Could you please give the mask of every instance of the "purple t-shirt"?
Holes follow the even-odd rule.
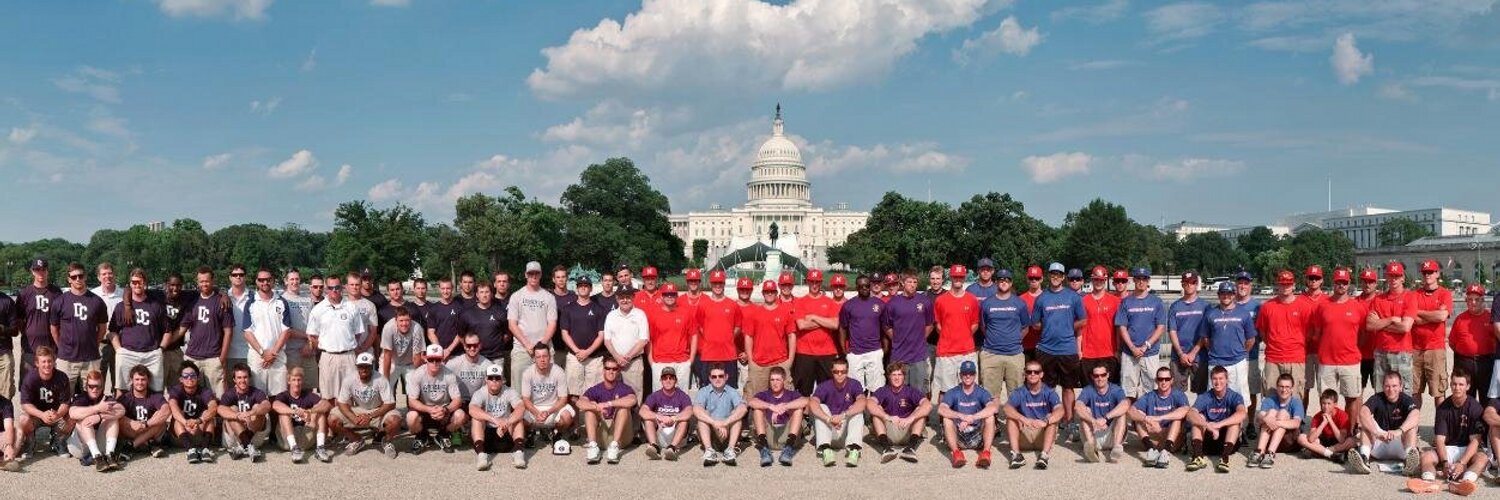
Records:
[[[870,298],[862,299],[857,296],[849,299],[841,306],[839,316],[839,324],[848,330],[849,354],[864,354],[881,349],[882,327],[882,321],[883,315],[888,309],[885,302],[872,295]]]
[[[925,328],[934,324],[933,304],[926,294],[917,294],[909,298],[902,293],[892,297],[887,304],[888,309],[883,316],[883,326],[893,329],[891,342],[892,346],[891,361],[901,361],[909,364],[923,362],[928,356]]]
[[[864,389],[858,381],[851,379],[847,379],[842,387],[838,387],[831,379],[818,383],[811,397],[817,398],[821,404],[826,405],[830,414],[841,414],[854,404],[857,399],[862,396]]]
[[[775,395],[769,390],[762,391],[754,395],[755,398],[763,402],[771,404],[784,404],[803,397],[799,392],[787,386],[779,396]],[[771,424],[778,426],[785,425],[790,417],[790,413],[785,413],[778,416],[767,413],[771,418]]]
[[[50,317],[51,305],[62,292],[58,287],[51,285],[39,289],[34,285],[29,285],[19,292],[18,301],[21,308],[21,316],[25,323],[23,353],[32,354],[36,346],[46,346],[55,348],[50,332]]]
[[[163,303],[148,295],[145,301],[135,302],[132,306],[134,318],[128,326],[123,304],[116,307],[109,324],[109,330],[119,335],[121,345],[124,349],[135,352],[149,352],[160,348],[161,342],[169,322]]]
[[[212,390],[200,385],[195,392],[190,394],[179,384],[168,389],[168,399],[177,401],[184,416],[189,419],[198,419],[202,417],[208,406],[215,398]]]
[[[69,404],[73,407],[88,407],[96,405],[107,400],[114,400],[114,397],[106,394],[102,391],[100,397],[96,398],[91,397],[87,391],[82,391],[74,396],[72,400]]]
[[[674,417],[685,411],[691,411],[692,400],[685,392],[679,389],[674,389],[671,394],[667,394],[665,390],[658,390],[649,395],[643,405],[659,415]]]
[[[195,359],[218,358],[224,345],[224,328],[233,330],[236,325],[233,316],[233,306],[225,307],[224,301],[219,299],[223,296],[217,291],[214,295],[207,297],[198,296],[190,310],[185,312],[180,323],[189,329],[189,336],[185,352],[186,356]]]
[[[295,396],[291,394],[290,390],[277,394],[274,398],[274,402],[279,402],[294,409],[299,409],[310,410],[324,399],[319,395],[305,388],[300,396]],[[292,416],[293,423],[297,425],[302,425],[306,423],[299,418]]]
[[[73,362],[93,361],[100,359],[98,326],[108,323],[107,308],[103,300],[89,290],[80,295],[69,291],[60,295],[52,304],[50,315],[50,324],[59,328],[57,355],[58,359]]]
[[[921,391],[910,385],[904,385],[898,390],[893,390],[890,385],[885,385],[875,391],[872,396],[885,413],[893,417],[904,418],[910,416],[926,397]]]
[[[268,400],[265,392],[258,388],[251,386],[244,392],[239,391],[232,384],[218,400],[221,406],[230,406],[234,407],[236,411],[245,412],[250,411],[252,407]]]
[[[125,417],[140,422],[144,422],[166,405],[165,397],[162,393],[153,392],[148,389],[146,397],[136,397],[133,392],[126,392],[119,398],[119,402],[125,407],[126,411]]]
[[[635,394],[633,390],[621,380],[610,387],[604,382],[595,385],[585,390],[583,396],[593,402],[598,403],[604,403],[631,396]],[[603,410],[603,417],[607,419],[613,419],[615,411],[619,408],[610,407]]]
[[[61,404],[72,399],[72,385],[66,376],[62,372],[54,370],[50,380],[43,380],[36,370],[32,370],[25,375],[20,386],[20,404],[30,404],[42,411],[56,410]]]

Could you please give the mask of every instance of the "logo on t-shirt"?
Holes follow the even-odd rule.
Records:
[[[921,303],[917,303],[915,307],[918,312],[922,312],[924,309],[924,305]]]
[[[89,309],[86,305],[79,303],[73,303],[73,313],[76,319],[82,321],[87,321],[89,314]]]
[[[43,312],[49,312],[50,300],[46,296],[42,295],[36,295],[35,298],[35,307],[38,311]]]
[[[149,312],[142,310],[138,309],[134,311],[135,323],[138,325],[146,326],[150,325],[151,318]]]

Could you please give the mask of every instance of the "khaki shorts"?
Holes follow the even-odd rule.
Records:
[[[101,367],[101,360],[73,362],[60,359],[56,359],[55,364],[57,371],[66,375],[69,381],[78,384],[83,375],[93,370],[99,370]],[[220,393],[216,389],[215,394]]]
[[[1424,390],[1435,399],[1440,400],[1447,391],[1448,379],[1448,372],[1446,354],[1446,350],[1418,350],[1413,357],[1413,372],[1415,385],[1411,392],[1414,396],[1422,394]]]
[[[935,358],[931,384],[935,392],[944,392],[958,386],[960,377],[959,370],[962,363],[966,361],[978,363],[976,352],[968,354]]]
[[[147,352],[138,352],[123,348],[116,351],[115,375],[118,386],[129,388],[130,372],[136,365],[145,366],[151,374],[150,388],[154,391],[163,391],[163,351],[158,349]]]
[[[602,381],[602,356],[595,356],[581,361],[572,354],[567,354],[565,371],[569,394],[574,395],[582,395],[586,390]],[[679,377],[684,376],[680,372]]]
[[[9,353],[0,353],[0,395],[8,399],[14,400],[15,392],[15,368],[12,355]]]
[[[1121,354],[1120,359],[1120,374],[1122,387],[1127,397],[1132,398],[1138,398],[1143,394],[1154,389],[1156,371],[1163,365],[1159,355],[1146,355],[1138,359],[1129,354]]]
[[[1018,451],[1040,451],[1044,449],[1047,427],[1036,429],[1025,427],[1020,427],[1018,434]]]
[[[789,359],[776,364],[765,366],[758,365],[752,361],[748,367],[748,376],[744,385],[743,392],[747,398],[752,397],[760,392],[768,390],[769,386],[769,373],[772,367],[779,366],[788,371],[791,363]]]
[[[1306,386],[1306,374],[1305,363],[1281,363],[1265,362],[1263,371],[1264,395],[1274,395],[1276,391],[1276,381],[1283,374],[1291,375],[1294,385],[1292,393],[1300,398]]]
[[[1025,361],[1024,354],[1004,355],[981,351],[979,355],[979,372],[981,384],[996,398],[1003,398],[1010,392],[1021,386]]]
[[[217,357],[198,359],[186,356],[185,360],[190,361],[197,366],[200,376],[200,380],[216,394],[222,393],[224,386],[224,369],[223,365]]]
[[[336,397],[340,394],[342,387],[358,377],[354,363],[356,356],[353,351],[340,354],[323,353],[320,359],[320,364],[318,385],[324,398]]]
[[[1318,374],[1319,384],[1326,389],[1334,389],[1344,398],[1358,398],[1362,396],[1361,375],[1359,365],[1321,365]]]
[[[617,422],[626,425],[632,426],[636,423],[636,419],[625,409],[618,409],[614,419],[599,418],[596,429],[598,438],[600,443],[607,443],[613,440],[614,433],[613,430]],[[631,429],[627,429],[624,433],[623,441],[619,442],[619,446],[623,448],[627,447],[634,443],[635,436],[636,432],[631,432]]]
[[[404,421],[404,411],[400,409],[393,409],[378,418],[375,418],[370,421],[370,425],[363,427],[358,427],[354,425],[352,421],[344,416],[343,412],[336,408],[331,411],[331,416],[339,422],[345,428],[350,430],[369,429],[379,429],[385,420],[394,418],[400,421]],[[355,413],[363,413],[365,412],[355,408]]]

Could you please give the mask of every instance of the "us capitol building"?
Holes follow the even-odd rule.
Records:
[[[772,128],[772,136],[761,145],[751,167],[751,177],[747,185],[747,203],[742,207],[725,210],[717,205],[710,206],[708,211],[669,215],[672,231],[685,242],[685,253],[691,258],[693,240],[702,239],[708,242],[705,264],[710,265],[728,253],[760,243],[772,245],[769,232],[773,222],[780,231],[773,246],[785,255],[797,257],[809,267],[828,268],[827,251],[829,247],[843,243],[849,235],[865,226],[870,213],[850,211],[843,202],[829,210],[812,205],[812,191],[798,147],[784,135],[780,106],[778,104]]]

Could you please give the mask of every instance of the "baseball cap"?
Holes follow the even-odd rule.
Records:
[[[752,280],[747,277],[741,277],[737,279],[736,286],[737,289],[747,289],[745,290],[753,289],[753,284]]]
[[[777,287],[776,283],[770,280],[765,280],[762,284],[761,288],[763,292],[777,292]]]
[[[1194,271],[1190,270],[1185,272],[1181,276],[1181,281],[1184,282],[1195,282],[1195,283],[1200,281],[1200,276]]]
[[[360,365],[367,366],[373,366],[374,362],[374,358],[372,354],[367,352],[368,353],[362,353],[357,356],[355,361],[355,365],[360,366]],[[441,347],[438,347],[439,352],[441,355]]]
[[[625,285],[617,290],[613,297],[618,301],[623,300],[632,301],[638,290],[629,285]]]
[[[822,283],[824,278],[822,271],[818,269],[812,269],[807,272],[805,278],[805,282],[815,282]]]
[[[1276,283],[1279,285],[1292,285],[1296,283],[1295,275],[1290,270],[1282,270],[1277,273]]]
[[[1420,268],[1421,273],[1435,272],[1439,272],[1441,268],[1440,264],[1434,260],[1426,260],[1421,263]]]
[[[542,273],[542,268],[539,262],[535,261],[531,261],[525,264],[525,274],[536,273]]]
[[[977,367],[973,361],[966,360],[961,363],[960,368],[960,374],[973,374],[977,373]]]
[[[442,346],[435,344],[429,344],[425,349],[425,357],[430,358],[440,358],[444,357],[444,354]]]
[[[689,268],[685,273],[685,281],[701,281],[701,270],[694,268]]]
[[[1143,267],[1137,267],[1131,271],[1131,277],[1136,278],[1150,278],[1151,274],[1149,268]]]
[[[1405,272],[1404,266],[1402,263],[1393,261],[1386,264],[1384,273],[1388,277],[1405,277]]]
[[[900,280],[896,273],[888,273],[884,276],[883,283],[887,286],[897,284]]]
[[[1124,269],[1118,269],[1113,272],[1111,277],[1113,281],[1127,281],[1130,277],[1130,273]]]
[[[656,267],[652,266],[646,266],[641,270],[642,277],[658,277],[658,271]]]
[[[1228,281],[1224,281],[1219,283],[1217,290],[1217,294],[1232,294],[1236,293],[1234,284]]]
[[[832,287],[847,287],[847,281],[844,275],[840,274],[837,274],[831,277],[830,283]]]
[[[662,368],[660,376],[662,379],[669,378],[676,379],[677,377],[676,371],[674,367],[669,366]]]
[[[1378,281],[1378,276],[1376,272],[1372,269],[1365,268],[1360,271],[1359,276],[1360,281],[1365,282],[1374,282]]]
[[[660,288],[660,294],[665,295],[676,295],[678,292],[676,285],[673,283],[668,282],[663,284]]]
[[[982,258],[977,262],[976,268],[982,269],[987,267],[994,269],[995,265],[994,261],[987,257],[986,258]]]
[[[486,368],[485,373],[485,377],[499,376],[504,377],[504,371],[503,367],[497,364],[492,364]]]
[[[1083,279],[1083,274],[1081,270],[1076,268],[1067,270],[1066,277],[1070,279]]]
[[[1062,264],[1057,262],[1053,262],[1048,265],[1047,271],[1050,273],[1062,273],[1066,272],[1066,268]]]
[[[1008,269],[1000,269],[995,272],[995,279],[998,280],[1002,279],[1007,280],[1012,280],[1012,272]]]
[[[615,268],[617,272],[622,270],[626,271],[630,271],[630,266],[628,264],[624,263],[620,263]]]
[[[367,279],[372,277],[372,273],[370,269],[368,268],[364,268],[361,272],[361,277]]]
[[[1351,283],[1351,274],[1349,269],[1340,267],[1335,269],[1333,273],[1333,281],[1336,283]]]
[[[1315,265],[1311,265],[1306,268],[1303,276],[1310,278],[1318,278],[1320,279],[1324,277],[1324,273],[1321,266]]]
[[[575,279],[575,286],[592,286],[592,282],[590,278],[586,276],[580,276]]]
[[[794,278],[790,272],[783,272],[778,278],[776,283],[780,285],[794,285]]]
[[[950,267],[949,272],[949,276],[955,278],[963,278],[967,276],[967,269],[962,265],[955,264]]]
[[[1486,294],[1485,287],[1479,284],[1469,284],[1465,289],[1466,295],[1480,295],[1482,296]]]
[[[1096,280],[1103,280],[1108,279],[1109,275],[1108,269],[1101,265],[1097,265],[1092,268],[1090,275],[1090,278]]]
[[[709,279],[710,283],[725,283],[727,277],[724,271],[720,270],[712,270],[709,275]]]
[[[1242,280],[1247,281],[1253,281],[1253,275],[1247,271],[1242,270],[1235,274],[1234,278],[1236,282]]]
[[[36,258],[31,261],[30,266],[30,270],[44,270],[48,268],[48,264],[47,260],[40,258]]]
[[[1033,265],[1034,266],[1029,266],[1026,270],[1026,276],[1028,279],[1033,278],[1041,278],[1043,275],[1043,271],[1041,267]]]

